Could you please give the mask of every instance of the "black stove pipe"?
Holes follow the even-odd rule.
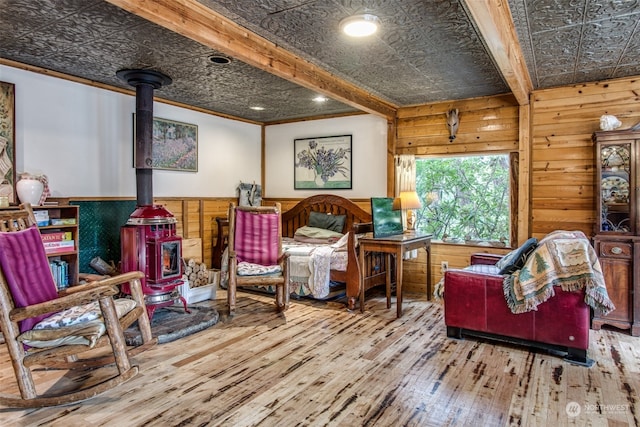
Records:
[[[120,78],[136,88],[135,142],[136,193],[138,206],[153,206],[153,185],[152,174],[153,170],[152,157],[153,123],[153,98],[154,90],[172,83],[171,78],[159,72],[150,70],[120,70],[115,74]]]

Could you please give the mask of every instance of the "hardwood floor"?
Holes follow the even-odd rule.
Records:
[[[34,410],[0,409],[0,426],[262,426],[441,426],[563,425],[626,426],[640,425],[640,338],[609,330],[591,331],[589,356],[596,361],[592,368],[571,365],[556,356],[524,348],[470,339],[454,340],[446,337],[441,306],[416,295],[405,295],[404,316],[396,320],[395,302],[387,311],[383,294],[366,298],[366,313],[346,311],[342,304],[292,300],[291,307],[283,316],[275,313],[272,297],[239,292],[237,312],[233,320],[225,317],[225,291],[218,291],[216,301],[206,302],[219,308],[222,320],[212,328],[174,342],[162,344],[134,359],[142,372],[130,382],[81,404]],[[3,391],[15,391],[12,371],[3,345],[0,351],[0,386]],[[40,373],[49,386],[73,381],[50,371]]]

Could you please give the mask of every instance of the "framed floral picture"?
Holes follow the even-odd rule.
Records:
[[[0,82],[0,194],[2,205],[17,203],[15,188],[16,181],[15,162],[15,85],[11,83]]]
[[[152,169],[159,169],[192,172],[198,172],[198,129],[197,125],[180,122],[156,117],[153,117],[152,128]],[[133,134],[134,160],[134,168],[136,164],[136,151],[135,147],[136,129],[136,114],[133,112],[133,122],[134,130]]]
[[[352,189],[352,135],[333,136],[308,138],[294,140],[294,189]]]

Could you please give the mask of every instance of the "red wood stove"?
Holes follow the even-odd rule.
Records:
[[[122,258],[121,268],[122,272],[126,272],[139,270],[145,273],[142,284],[148,316],[151,320],[157,308],[169,306],[180,301],[188,313],[186,301],[179,293],[179,288],[183,283],[182,238],[176,235],[176,218],[162,206],[158,205],[140,206],[132,213],[125,226],[121,227],[121,250]],[[129,294],[129,286],[123,286],[123,291]]]
[[[183,284],[182,275],[183,271],[182,260],[182,238],[176,235],[176,218],[162,206],[153,204],[153,183],[152,179],[153,163],[152,137],[153,133],[153,92],[161,86],[171,84],[171,78],[158,71],[143,69],[123,69],[116,73],[117,77],[136,88],[135,143],[135,154],[137,208],[131,215],[126,225],[121,228],[121,272],[128,272],[138,270],[145,273],[145,277],[142,281],[142,288],[145,295],[145,303],[150,321],[157,308],[169,306],[181,301],[188,313],[186,301],[179,293],[179,286]],[[123,292],[130,293],[128,286],[123,286]]]

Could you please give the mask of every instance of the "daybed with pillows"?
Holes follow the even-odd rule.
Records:
[[[452,269],[445,272],[442,291],[444,299],[445,321],[448,336],[460,338],[464,335],[477,336],[532,346],[565,353],[568,361],[575,363],[589,365],[587,354],[589,343],[590,307],[605,313],[615,309],[608,297],[600,265],[594,250],[583,232],[552,232],[539,242],[531,238],[519,248],[504,256],[485,254],[472,254],[470,267],[460,270]]]
[[[356,302],[359,298],[359,276],[357,235],[373,231],[372,216],[350,200],[339,196],[326,194],[313,196],[304,199],[282,215],[282,230],[290,258],[291,290],[293,294],[302,295],[310,282],[304,273],[304,259],[297,258],[304,256],[302,247],[313,243],[313,239],[326,239],[326,243],[320,248],[313,249],[314,261],[306,263],[314,288],[321,290],[330,287],[332,292],[342,289],[346,293],[348,309],[355,309]],[[383,254],[368,254],[362,267],[364,272],[364,290],[386,283],[386,260]],[[310,293],[314,298],[323,298],[322,294]],[[326,257],[331,257],[327,268]],[[337,234],[320,231],[324,229]]]
[[[348,199],[339,196],[326,194],[312,196],[302,200],[293,207],[282,214],[283,248],[288,255],[289,263],[288,268],[290,277],[289,290],[293,297],[309,297],[319,299],[326,299],[347,294],[347,308],[354,310],[359,297],[359,272],[357,246],[358,235],[373,231],[370,214]],[[367,253],[363,267],[365,274],[364,289],[386,284],[386,259],[383,254]],[[226,269],[223,256],[222,269]]]

